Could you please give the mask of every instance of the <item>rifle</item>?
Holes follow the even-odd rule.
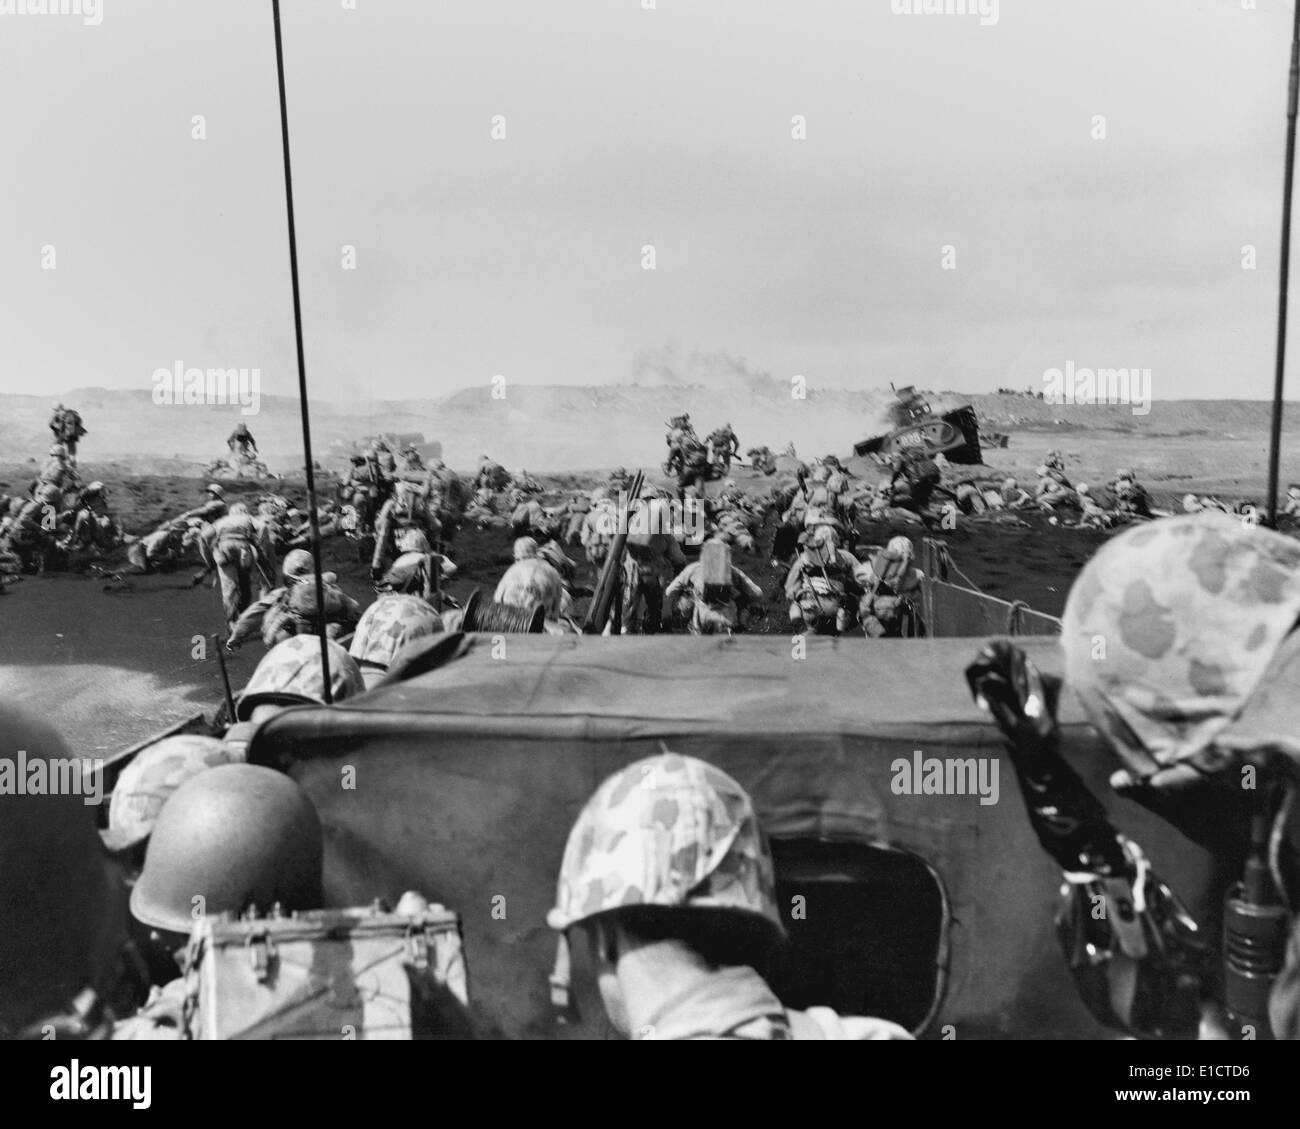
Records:
[[[594,594],[582,627],[583,634],[599,634],[603,631],[620,588],[621,582],[621,563],[626,547],[628,531],[625,522],[623,527],[616,533],[595,588]],[[644,482],[644,474],[639,470],[627,494],[628,508],[625,517],[630,521],[632,508],[639,498]]]

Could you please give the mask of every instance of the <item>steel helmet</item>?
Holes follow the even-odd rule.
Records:
[[[289,705],[323,703],[323,682],[321,670],[321,638],[316,635],[296,635],[277,644],[262,658],[237,702],[236,721],[248,720],[256,706],[266,704]],[[332,640],[325,640],[329,658],[332,699],[338,701],[364,691],[364,684],[356,663],[342,646]]]
[[[890,539],[886,546],[885,556],[894,560],[910,560],[913,555],[913,547],[909,538],[900,535]]]
[[[116,949],[115,915],[122,910],[103,862],[92,808],[70,791],[34,794],[5,789],[0,794],[0,958],[0,1037],[16,1034],[35,1022],[61,1010],[87,986],[95,987],[103,980]],[[29,769],[37,762],[67,759],[69,753],[55,730],[8,707],[0,705],[0,745],[8,755],[25,749]]]
[[[1166,519],[1124,532],[1103,546],[1083,568],[1072,587],[1064,611],[1061,637],[1067,678],[1092,720],[1136,778],[1143,779],[1178,762],[1211,772],[1227,767],[1235,758],[1218,741],[1253,693],[1300,616],[1300,542],[1272,531],[1247,525],[1219,512],[1209,511]]]
[[[760,917],[781,935],[784,931],[776,904],[773,860],[749,796],[735,780],[709,763],[667,751],[628,766],[604,781],[583,809],[570,832],[558,880],[556,902],[546,918],[552,929],[562,930],[602,912],[633,906],[731,910]]]
[[[533,537],[524,536],[516,539],[513,546],[513,560],[518,561],[537,557],[539,549],[537,541]]]
[[[286,911],[315,909],[321,907],[323,840],[320,820],[307,794],[287,775],[262,766],[235,763],[214,768],[187,781],[174,793],[158,817],[147,851],[144,868],[130,896],[130,909],[138,920],[157,929],[188,934],[201,914],[241,913],[251,905],[265,912],[278,902]]]
[[[1088,484],[1085,482],[1079,482],[1075,488],[1077,493],[1081,495],[1086,495],[1089,490]]]
[[[211,483],[205,487],[205,492],[213,495],[219,499],[225,500],[225,491],[219,484]]]
[[[105,493],[105,484],[101,481],[96,480],[91,482],[83,491],[83,496],[86,496]]]
[[[123,770],[114,787],[110,801],[108,829],[100,833],[105,847],[111,851],[124,850],[148,838],[166,800],[185,782],[208,768],[242,759],[215,737],[193,734],[182,734],[165,738],[142,750]]]
[[[309,550],[298,548],[290,551],[285,557],[282,563],[282,578],[286,586],[291,586],[313,574],[313,557]]]
[[[441,632],[443,628],[441,617],[430,604],[415,595],[391,594],[380,597],[365,610],[358,624],[348,651],[355,660],[385,667],[390,664],[395,654],[411,641]]]
[[[431,553],[431,548],[427,538],[422,530],[411,526],[400,531],[396,538],[396,546],[399,552]]]
[[[1018,484],[1016,478],[1012,477],[1007,477],[1003,483],[1003,488],[1016,488]]]

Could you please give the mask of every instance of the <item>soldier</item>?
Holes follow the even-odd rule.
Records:
[[[739,455],[739,441],[729,422],[727,422],[708,436],[708,444],[710,461],[719,467],[723,473],[728,473],[733,459]]]
[[[235,717],[238,722],[260,722],[289,706],[300,704],[323,704],[325,681],[322,674],[320,636],[303,634],[283,640],[264,655],[236,702]],[[356,663],[342,646],[333,640],[327,640],[331,695],[335,703],[364,692],[365,686]]]
[[[254,438],[245,423],[240,421],[227,439],[227,444],[233,455],[238,461],[249,461],[260,457]]]
[[[501,465],[491,459],[486,455],[482,455],[474,484],[476,489],[486,489],[493,492],[504,490],[509,483],[509,475]]]
[[[351,465],[347,478],[339,485],[337,497],[340,505],[352,505],[364,529],[370,530],[380,507],[384,488],[377,461],[373,456],[359,454],[350,457]]]
[[[67,791],[37,794],[0,788],[0,908],[0,1039],[65,1040],[103,1039],[117,1015],[129,1014],[145,997],[148,986],[145,965],[128,939],[124,887],[114,868],[106,865],[87,797]],[[0,747],[8,754],[24,749],[29,767],[45,760],[53,778],[56,764],[67,764],[70,755],[59,735],[45,724],[0,705]]]
[[[371,688],[384,678],[396,654],[408,643],[443,631],[443,622],[437,611],[426,601],[416,596],[396,593],[381,596],[366,609],[359,622],[348,652],[356,661],[366,688]]]
[[[267,530],[250,516],[244,503],[238,502],[230,506],[227,515],[219,518],[204,531],[203,545],[205,560],[217,571],[220,578],[223,606],[228,632],[232,632],[242,612],[269,589],[270,562],[274,559]]]
[[[62,514],[62,496],[58,488],[50,483],[39,487],[34,498],[27,500],[11,518],[5,541],[6,551],[17,557],[25,571],[44,572],[48,554],[54,549]]]
[[[387,563],[394,555],[396,535],[405,529],[417,529],[424,533],[429,543],[437,545],[441,538],[441,527],[437,519],[430,514],[417,484],[399,479],[395,483],[394,494],[381,508],[375,527],[375,544],[371,565],[371,578],[377,580],[383,575]]]
[[[59,546],[76,551],[89,547],[97,555],[109,552],[122,542],[124,536],[120,525],[109,511],[106,486],[101,481],[93,481],[81,492],[73,508],[75,516],[71,533]]]
[[[286,555],[281,566],[281,586],[267,592],[243,611],[230,633],[226,643],[227,652],[232,653],[251,637],[261,633],[267,646],[272,646],[281,636],[279,629],[281,622],[289,616],[289,594],[292,589],[313,574],[314,561],[311,553],[305,549],[295,548]]]
[[[76,471],[69,463],[64,446],[60,443],[54,443],[49,449],[49,456],[39,470],[36,486],[52,485],[58,488],[61,496],[79,488],[80,480]]]
[[[681,600],[677,608],[682,615],[689,615],[689,632],[696,635],[731,634],[740,625],[742,612],[752,603],[763,603],[763,590],[736,566],[730,566],[730,583],[715,589],[709,584],[701,562],[696,561],[687,565],[668,586],[664,594],[667,601]],[[731,537],[721,531],[710,540],[729,546]]]
[[[891,504],[914,512],[923,518],[935,492],[941,490],[942,473],[934,459],[925,452],[921,450],[895,455],[890,482]],[[900,489],[900,479],[903,484]]]
[[[180,974],[187,971],[188,943],[194,921],[195,897],[202,897],[202,913],[240,915],[251,907],[265,913],[278,904],[285,913],[322,906],[323,835],[316,809],[300,786],[286,775],[269,768],[245,764],[227,764],[208,769],[179,786],[161,810],[148,843],[143,871],[131,891],[130,909],[137,922],[150,930],[150,945],[157,954],[175,953],[177,976],[154,994],[138,1015],[118,1025],[112,1037],[119,1040],[185,1038],[192,986]]]
[[[177,520],[185,520],[196,518],[206,523],[211,524],[228,513],[224,489],[218,484],[213,483],[205,487],[205,501],[199,505],[179,515]]]
[[[128,872],[137,873],[144,863],[144,848],[165,802],[183,783],[210,767],[236,762],[241,756],[215,737],[187,733],[166,737],[140,751],[119,774],[110,798],[108,827],[99,833],[105,848],[117,856]]]
[[[439,599],[441,580],[448,580],[457,573],[457,566],[449,557],[434,552],[423,532],[413,527],[400,531],[395,544],[399,555],[388,570],[376,584],[377,590],[388,593],[414,595],[432,604]]]
[[[1033,501],[1032,497],[1018,485],[1017,479],[1013,477],[1006,477],[1003,482],[1000,492],[1003,507],[1007,509],[1020,509]]]
[[[269,647],[296,635],[317,635],[321,633],[316,584],[314,575],[307,575],[287,590],[287,614],[263,623],[263,640]],[[327,572],[322,575],[324,598],[325,634],[332,640],[351,632],[361,618],[360,604],[338,587],[336,573]]]
[[[375,462],[382,480],[390,484],[397,471],[396,460],[387,442],[381,438],[375,438],[370,444],[370,453]]]
[[[618,508],[609,497],[605,489],[597,488],[591,492],[592,507],[584,516],[580,539],[588,562],[598,570],[604,565],[617,530],[618,520]]]
[[[1120,469],[1112,488],[1115,499],[1115,506],[1118,513],[1126,517],[1152,518],[1149,496],[1145,488],[1137,482],[1134,472],[1130,469]]]
[[[539,605],[544,608],[546,619],[553,624],[560,624],[571,608],[571,600],[565,588],[561,574],[553,565],[537,556],[524,556],[513,563],[502,577],[494,593],[493,601],[523,610],[529,610]]]
[[[1283,511],[1283,515],[1293,517],[1300,516],[1300,484],[1293,483],[1288,487],[1286,501]]]
[[[1104,529],[1114,524],[1113,515],[1107,513],[1094,498],[1087,483],[1080,483],[1075,487],[1081,514],[1077,527],[1081,528]]]
[[[966,673],[972,691],[1003,731],[1038,840],[1069,876],[1057,918],[1060,938],[1081,996],[1099,1022],[1141,1038],[1242,1037],[1241,1023],[1267,1024],[1275,1038],[1300,1038],[1300,923],[1283,905],[1296,906],[1297,832],[1293,796],[1297,771],[1294,714],[1295,625],[1300,617],[1300,547],[1292,538],[1212,512],[1171,518],[1121,533],[1098,551],[1074,580],[1062,619],[1065,683],[1124,766],[1110,781],[1119,794],[1144,806],[1215,857],[1218,887],[1205,892],[1204,903],[1218,918],[1225,884],[1246,873],[1226,909],[1230,928],[1193,920],[1170,889],[1158,879],[1139,845],[1114,827],[1101,805],[1061,758],[1055,708],[1061,684],[1038,674],[1023,652],[1004,642],[985,649]],[[1226,989],[1258,1012],[1236,1015],[1232,1031],[1212,998]],[[1249,939],[1230,930],[1245,910]],[[1215,957],[1214,944],[1226,933],[1227,958]]]
[[[146,536],[135,541],[128,547],[128,558],[135,572],[142,574],[152,573],[158,566],[182,561],[187,553],[196,550],[202,538],[203,522],[198,518],[185,520],[177,519],[163,524]]]
[[[623,466],[618,466],[610,473],[606,488],[609,493],[616,494],[629,490],[634,480],[634,476]]]
[[[910,539],[897,535],[889,541],[885,549],[878,552],[866,563],[861,566],[855,575],[863,593],[859,606],[859,618],[868,637],[901,637],[905,634],[915,633],[916,625],[915,601],[919,598],[921,580],[925,577],[921,570],[912,566],[913,550]]]
[[[1052,510],[1075,499],[1075,493],[1059,466],[1046,463],[1037,469],[1038,481],[1034,499],[1042,510]]]
[[[785,582],[785,591],[789,602],[789,620],[796,631],[806,628],[820,634],[842,634],[852,623],[849,601],[863,592],[854,575],[862,566],[852,554],[840,547],[834,526],[822,525],[805,536],[805,545],[792,566]]]
[[[568,938],[575,929],[586,939],[609,1022],[625,1037],[662,1040],[695,1039],[911,1039],[905,1030],[885,1020],[839,1016],[830,1008],[815,1007],[803,1012],[785,1009],[756,969],[766,967],[785,934],[776,901],[774,863],[750,797],[732,777],[699,759],[668,752],[625,767],[602,783],[576,820],[566,845],[548,925]],[[567,992],[567,977],[559,977],[556,987]]]
[[[49,426],[57,441],[65,447],[72,464],[75,466],[78,442],[87,433],[77,410],[66,408],[60,403],[55,409],[50,421]]]
[[[511,486],[519,495],[544,494],[546,489],[539,480],[529,474],[525,469],[519,468],[511,477]]]

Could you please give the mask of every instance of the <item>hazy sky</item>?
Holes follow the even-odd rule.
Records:
[[[441,394],[504,374],[509,383],[582,383],[708,376],[730,356],[782,380],[803,373],[812,387],[910,383],[966,391],[1040,384],[1044,370],[1066,365],[1151,368],[1154,397],[1264,397],[1271,391],[1290,5],[1270,0],[1249,11],[1240,0],[1001,0],[994,25],[975,15],[899,15],[888,0],[659,0],[650,12],[637,0],[361,0],[284,0],[284,20],[308,377],[322,398],[370,400]],[[148,389],[157,367],[260,367],[264,393],[292,393],[296,382],[270,0],[104,0],[98,27],[72,15],[0,15],[0,391],[59,391],[85,385]],[[1258,270],[1242,270],[1244,244],[1258,247]],[[341,269],[343,245],[357,247],[356,270]],[[642,245],[655,246],[656,270],[642,270]],[[193,116],[205,116],[207,140],[191,138]],[[956,270],[941,269],[944,245],[956,248]],[[806,118],[806,140],[792,139],[793,115]],[[43,246],[55,247],[56,270],[41,269]],[[491,138],[496,114],[505,115],[505,140]],[[1094,115],[1105,115],[1105,140],[1094,140]]]

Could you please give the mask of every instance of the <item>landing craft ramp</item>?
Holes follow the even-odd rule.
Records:
[[[794,947],[772,976],[788,1005],[829,1004],[844,1012],[884,1015],[934,1037],[1087,1037],[1102,1034],[1078,1001],[1051,929],[1060,874],[1036,843],[995,727],[970,701],[963,674],[980,641],[809,638],[799,653],[788,638],[461,636],[461,654],[438,667],[334,707],[299,707],[271,719],[254,735],[249,759],[285,769],[312,795],[325,825],[327,904],[359,905],[415,887],[463,914],[472,995],[479,1018],[497,1034],[530,1038],[599,1038],[611,1035],[576,945],[574,975],[581,1019],[561,1025],[549,997],[557,940],[544,924],[568,830],[597,783],[620,766],[668,748],[707,759],[733,774],[752,794],[778,860],[778,895]],[[1123,828],[1142,842],[1158,871],[1199,911],[1211,859],[1140,808],[1116,799],[1105,784],[1114,762],[1067,691],[1061,709],[1066,754]],[[914,795],[895,790],[919,752],[921,758],[992,760],[998,765],[996,804],[973,794]],[[1025,638],[1021,643],[1044,672],[1060,673],[1056,642]],[[452,637],[428,643],[454,652]]]

